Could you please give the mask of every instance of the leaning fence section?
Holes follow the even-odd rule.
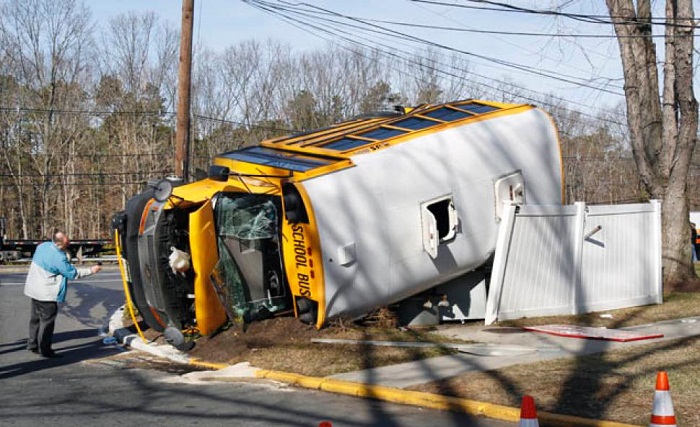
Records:
[[[660,202],[653,201],[643,204],[588,206],[582,202],[564,206],[505,206],[499,233],[487,300],[485,320],[487,325],[499,320],[552,315],[567,315],[658,303],[662,302],[661,250],[661,223]]]

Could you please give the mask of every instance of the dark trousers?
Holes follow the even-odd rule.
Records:
[[[55,302],[48,302],[31,299],[31,313],[29,325],[29,336],[27,346],[28,350],[37,350],[44,355],[48,355],[52,353],[52,343],[55,321],[58,310],[58,304]]]

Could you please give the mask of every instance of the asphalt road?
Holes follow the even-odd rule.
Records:
[[[328,420],[335,426],[417,426],[504,427],[516,424],[444,411],[437,411],[291,387],[269,382],[222,382],[188,383],[176,370],[135,368],[124,362],[138,355],[113,345],[105,345],[98,332],[114,311],[123,304],[124,298],[118,273],[112,268],[97,275],[70,283],[67,302],[60,307],[53,348],[64,356],[58,359],[44,359],[26,350],[26,335],[30,301],[23,294],[24,273],[0,269],[0,424],[4,426],[138,426],[143,425],[196,426],[317,426],[321,421]]]

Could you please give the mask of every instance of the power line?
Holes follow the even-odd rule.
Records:
[[[362,19],[366,21],[413,28],[438,30],[454,32],[458,32],[478,34],[503,35],[514,36],[539,37],[562,38],[568,38],[577,39],[590,38],[594,39],[598,38],[603,39],[634,38],[644,38],[648,37],[657,38],[665,38],[664,34],[650,35],[640,35],[618,36],[614,34],[578,34],[556,33],[520,32],[510,31],[484,30],[445,26],[412,23],[406,22],[364,18]]]
[[[485,10],[501,12],[508,12],[538,15],[557,16],[587,23],[602,24],[611,25],[615,24],[632,25],[641,25],[648,24],[666,27],[689,28],[694,29],[697,24],[680,24],[669,22],[664,18],[651,18],[647,21],[629,20],[627,16],[617,16],[586,14],[580,14],[541,9],[532,9],[490,0],[464,0],[468,2],[491,5],[496,7],[481,7],[450,3],[434,0],[408,0],[413,2],[430,4],[448,7]]]
[[[107,183],[90,182],[86,182],[60,183],[55,184],[55,187],[62,187],[66,186],[75,187],[88,187],[109,186],[117,189],[119,188],[113,187],[117,184],[122,185],[141,185],[147,182],[151,179],[155,178],[159,179],[163,176],[156,176],[152,178],[144,178],[140,180],[134,181],[123,181]],[[34,188],[41,185],[40,184],[24,183],[14,183],[6,186],[11,187]]]
[[[483,55],[431,41],[423,38],[386,28],[379,25],[366,22],[363,19],[343,14],[317,6],[306,3],[295,3],[311,9],[321,11],[323,15],[329,15],[342,18],[346,20],[363,24],[369,28],[361,27],[326,18],[317,13],[299,7],[289,6],[289,3],[275,4],[268,1],[258,0],[242,0],[246,3],[259,6],[259,8],[273,14],[279,15],[283,12],[294,13],[304,17],[334,24],[345,25],[351,28],[359,29],[373,33],[377,33],[453,52],[462,54],[526,73],[548,78],[566,83],[572,84],[623,97],[623,93],[590,85],[582,81],[576,81],[577,77],[541,69],[537,69],[506,60]],[[310,25],[300,20],[295,20],[301,24]]]
[[[102,114],[155,114],[167,115],[175,113],[168,111],[114,111],[92,110],[70,110],[25,108],[21,111],[32,112],[72,113],[81,114],[93,114],[97,115]],[[201,120],[208,120],[213,122],[237,124],[248,128],[256,128],[273,131],[282,131],[286,132],[291,130],[285,128],[271,127],[267,125],[252,125],[230,120],[208,117],[201,115],[194,115]],[[376,26],[382,29],[381,33],[394,36],[401,35],[406,40],[404,33],[394,32],[381,26]],[[597,86],[586,85],[579,82],[568,81],[578,86],[582,86],[597,90],[607,91]],[[460,53],[465,53],[462,51],[454,50],[447,46],[432,44],[435,47],[451,50]],[[470,74],[493,81],[497,80],[473,72]],[[435,70],[447,75],[458,77],[451,73],[446,73],[442,70],[432,67]],[[503,91],[503,88],[495,88],[491,85],[481,84],[492,89]],[[17,111],[17,108],[3,108],[4,111]],[[407,56],[397,56],[406,61],[409,54],[404,54]],[[349,28],[362,28],[355,25],[350,25]],[[275,13],[274,10],[268,9],[268,13]],[[424,39],[418,41],[426,44]],[[329,21],[337,24],[340,21]],[[507,82],[508,85],[513,85],[513,82]],[[365,23],[364,20],[358,20],[358,22]],[[359,46],[367,47],[366,43]],[[304,23],[300,19],[296,22]],[[501,64],[507,66],[514,64]],[[335,35],[331,32],[327,33],[331,35]],[[522,89],[530,91],[529,89],[522,88]],[[569,99],[565,102],[572,102]],[[532,71],[528,69],[522,71]],[[353,17],[345,17],[350,19]],[[423,63],[419,65],[425,66]],[[415,42],[417,40],[410,40]],[[517,96],[522,96],[518,94]],[[589,108],[590,106],[585,106]]]
[[[578,72],[588,73],[569,61],[562,62],[561,59],[553,59],[541,49],[533,48],[532,44],[523,45],[515,43],[510,39],[511,37],[506,38],[502,37],[498,34],[492,34],[492,39],[506,43],[521,52],[527,52],[531,55],[535,55],[544,59],[558,63],[557,67],[561,66],[573,69]],[[423,11],[430,13],[442,19],[459,24],[461,29],[466,29],[474,30],[473,27],[469,27],[458,19],[459,17],[451,13],[447,14],[436,11],[435,8],[427,7],[420,4],[414,3],[415,6]],[[576,40],[575,34],[559,31],[552,35],[546,35],[546,39],[552,39],[560,36],[569,42]],[[586,48],[585,53],[586,57],[591,54],[599,54]],[[470,19],[469,22],[480,22],[480,19]],[[590,78],[587,80],[592,83],[593,79]],[[607,77],[607,81],[613,81],[613,80]],[[606,38],[611,36],[605,35]],[[540,39],[545,37],[537,37]]]
[[[136,176],[152,174],[165,174],[170,172],[168,170],[160,171],[148,170],[150,171],[136,172],[79,172],[55,174],[12,174],[4,173],[0,174],[0,178],[6,177],[7,178],[45,178],[47,179],[73,177],[101,177],[124,176],[130,176],[134,175]]]
[[[238,124],[247,128],[258,128],[266,130],[281,131],[289,131],[289,129],[284,129],[275,127],[252,125],[242,123],[229,120],[207,117],[200,115],[195,116],[201,120],[209,120],[213,122]],[[405,56],[390,54],[392,53],[382,52],[383,55],[393,56],[406,61],[410,61],[421,66],[449,76],[458,77],[456,74],[438,68],[434,66],[429,66],[411,59],[409,54],[405,52],[402,52]],[[486,87],[504,93],[508,93],[506,90],[489,85],[485,83],[478,83]],[[372,31],[379,34],[384,34],[391,36],[392,31],[379,26],[378,27],[383,29],[383,31]],[[471,74],[487,80],[500,83],[504,83],[486,76],[473,73]],[[93,113],[117,114],[130,112],[124,112],[112,111],[102,112],[90,111]],[[80,111],[74,110],[67,110],[64,112],[79,112],[86,113],[90,112],[89,110]],[[516,94],[510,93],[511,95],[526,99],[528,99],[521,94]],[[355,25],[348,25],[349,28],[362,28]],[[327,31],[328,34],[332,36],[338,36],[331,31]],[[340,21],[330,20],[326,19],[325,22],[331,22],[336,23]],[[359,43],[359,46],[366,47],[369,45]],[[588,86],[588,87],[598,90],[600,89],[596,87]],[[528,89],[523,88],[521,89],[526,90],[529,92],[535,92]],[[393,32],[395,36],[403,33]],[[302,23],[305,21],[297,20],[296,22]],[[506,84],[516,86],[509,82],[506,82]],[[161,113],[175,114],[171,112],[163,112]],[[274,10],[270,10],[269,13],[275,13]],[[556,99],[564,101],[561,97]],[[55,110],[42,110],[45,111],[57,111]],[[139,114],[143,112],[131,112]],[[358,21],[364,23],[362,19]],[[441,45],[437,45],[437,47],[442,47]],[[565,100],[567,102],[571,102],[573,101]],[[316,25],[314,28],[319,29]],[[405,36],[403,39],[406,40]],[[579,85],[581,84],[573,83]],[[617,124],[621,123],[615,122]]]
[[[287,8],[265,2],[250,0],[243,0],[248,4],[265,12],[271,14],[288,23],[304,31],[332,42],[337,38],[351,44],[377,52],[385,56],[397,58],[435,71],[441,74],[457,78],[463,78],[447,71],[433,67],[417,62],[414,58],[416,54],[402,51],[394,46],[383,45],[377,41],[376,37],[369,42],[383,47],[387,50],[381,50],[359,41],[362,37],[355,32],[351,33],[342,31],[338,25],[326,26],[322,27],[294,17],[288,13],[314,18],[316,16],[302,13],[296,9],[292,9],[285,14]],[[542,101],[511,92],[509,95],[532,102],[536,102],[546,105],[553,106]],[[513,85],[509,82],[505,82],[470,71],[470,75],[475,76],[502,84]],[[508,93],[508,91],[483,82],[473,81],[478,84],[499,92]],[[600,118],[581,112],[582,116],[592,117],[618,125],[623,123],[609,118]],[[546,96],[565,102],[576,104],[592,109],[593,107],[550,95]],[[315,33],[314,30],[329,35],[335,39],[328,39]],[[337,21],[330,21],[352,28],[356,26],[341,23]],[[520,87],[519,89],[534,93],[539,92]],[[400,69],[396,69],[400,74],[405,72]],[[406,56],[400,56],[401,52]],[[341,47],[346,47],[340,44]],[[594,87],[593,89],[600,90]]]
[[[193,117],[202,120],[221,123],[230,124],[235,124],[247,128],[253,128],[257,129],[273,131],[282,132],[288,132],[292,133],[294,132],[298,132],[298,130],[287,128],[271,127],[273,126],[264,125],[248,124],[243,122],[217,118],[213,118],[204,116],[198,114],[194,114]]]
[[[120,114],[129,115],[174,115],[174,112],[166,111],[157,111],[155,110],[151,111],[145,110],[141,111],[101,110],[91,110],[79,109],[75,110],[71,109],[45,108],[15,107],[0,107],[0,112],[32,113],[72,114],[81,115],[111,115],[115,114],[122,115]]]
[[[118,110],[112,111],[81,109],[77,110],[67,109],[32,108],[28,107],[0,107],[0,112],[31,113],[48,113],[65,114],[88,115],[146,115],[169,116],[173,116],[177,113],[170,111],[120,111]],[[223,123],[232,124],[247,128],[252,128],[265,130],[291,132],[298,131],[290,128],[281,128],[264,125],[249,124],[244,122],[210,117],[199,114],[193,114],[193,118],[201,120]]]

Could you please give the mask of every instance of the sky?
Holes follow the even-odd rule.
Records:
[[[284,3],[277,0],[269,0],[268,4],[288,6],[305,9],[310,15],[295,15],[296,22],[289,22],[240,0],[195,0],[194,21],[194,44],[219,51],[249,39],[282,41],[301,51],[325,48],[330,43],[345,43],[342,38],[346,37],[365,46],[377,46],[393,52],[414,52],[429,45],[448,56],[454,54],[467,58],[475,79],[487,86],[498,86],[501,81],[511,82],[526,94],[535,97],[550,94],[568,101],[582,111],[593,112],[602,107],[612,107],[623,102],[621,67],[617,45],[612,26],[608,24],[586,23],[569,17],[507,11],[502,7],[466,0],[392,0],[372,1],[314,0]],[[130,11],[142,12],[153,11],[160,18],[179,29],[183,2],[175,0],[121,0],[117,1],[91,0],[86,2],[97,22],[106,23],[111,18]],[[541,10],[563,3],[567,4],[565,12],[591,15],[606,15],[604,4],[601,0],[499,0],[512,5]],[[343,23],[330,25],[318,22],[319,14]],[[374,29],[385,34],[368,33],[366,29]],[[436,30],[427,26],[450,28]],[[664,2],[656,1],[657,7]]]

